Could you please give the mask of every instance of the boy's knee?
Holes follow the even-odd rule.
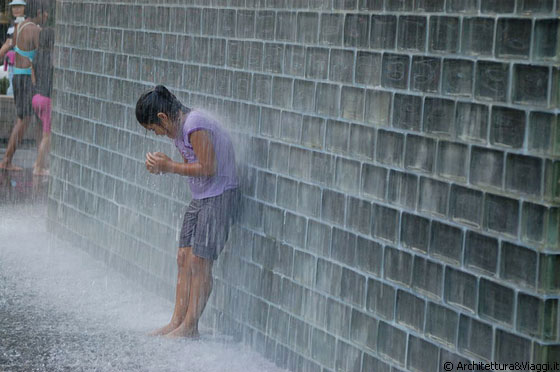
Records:
[[[207,259],[199,257],[195,255],[192,255],[192,257],[190,261],[190,266],[191,272],[195,275],[205,273],[207,273],[211,271],[212,264],[212,260]]]

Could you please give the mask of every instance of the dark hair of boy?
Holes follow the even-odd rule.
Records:
[[[159,112],[164,113],[173,121],[177,119],[179,112],[187,113],[191,110],[184,106],[167,88],[162,85],[158,85],[153,89],[141,95],[137,102],[135,112],[137,120],[142,126],[146,126],[150,124],[159,124],[160,120],[157,115]]]

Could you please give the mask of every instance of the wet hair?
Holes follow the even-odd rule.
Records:
[[[35,18],[39,12],[46,12],[52,15],[53,4],[53,0],[26,0],[26,7],[25,12],[27,16],[31,18]]]
[[[187,113],[191,110],[184,106],[164,85],[157,85],[155,88],[144,93],[140,97],[137,102],[135,112],[137,120],[142,126],[144,126],[155,123],[160,123],[160,119],[156,115],[161,112],[166,114],[172,121],[176,120],[180,111]]]

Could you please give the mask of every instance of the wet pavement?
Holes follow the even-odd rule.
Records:
[[[46,195],[48,179],[33,177],[29,168],[21,172],[0,172],[0,372],[21,371],[206,371],[281,371],[277,367],[246,347],[208,329],[201,329],[201,340],[171,340],[160,337],[150,337],[145,334],[169,321],[173,304],[143,289],[99,262],[93,260],[79,248],[58,240],[46,231]]]

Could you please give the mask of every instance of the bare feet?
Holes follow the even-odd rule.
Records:
[[[15,171],[22,171],[23,169],[23,168],[15,166],[10,163],[5,163],[7,162],[3,161],[1,162],[0,163],[0,170]]]
[[[149,333],[149,336],[161,336],[166,335],[174,330],[180,326],[175,323],[172,322],[167,325],[161,328],[156,330]]]
[[[49,174],[49,170],[44,168],[37,168],[35,167],[33,171],[33,175],[40,176],[48,176]]]
[[[170,338],[185,338],[198,339],[200,336],[198,330],[195,328],[189,328],[185,326],[183,324],[171,332],[165,335],[165,337]]]

